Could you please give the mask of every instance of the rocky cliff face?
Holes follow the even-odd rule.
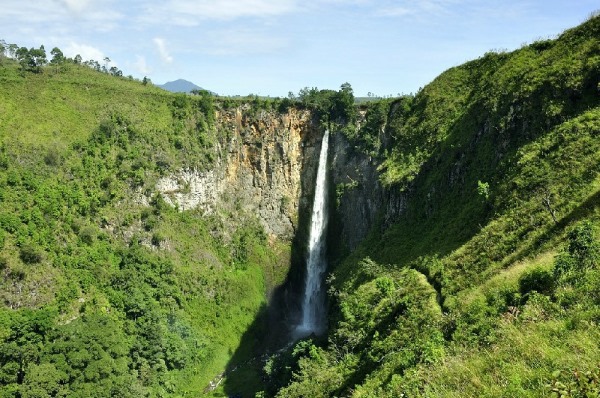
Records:
[[[411,193],[410,188],[402,191],[397,188],[386,188],[380,183],[378,167],[381,165],[380,160],[367,154],[359,148],[353,146],[343,134],[339,133],[334,135],[332,140],[331,169],[335,210],[335,224],[337,228],[337,236],[331,237],[339,242],[343,249],[351,251],[357,247],[375,225],[384,229],[388,227],[405,213],[408,199]],[[382,126],[380,139],[384,147],[389,145],[390,140]]]
[[[378,216],[384,208],[384,200],[385,192],[378,179],[377,164],[376,160],[352,146],[343,134],[338,133],[333,136],[331,148],[332,148],[331,161],[332,183],[335,190],[336,224],[340,235],[333,238],[339,239],[346,249],[352,250],[362,241],[373,226]]]
[[[232,110],[219,112],[216,118],[220,139],[216,148],[217,158],[214,168],[207,171],[181,170],[158,181],[155,189],[161,193],[167,202],[181,210],[199,208],[209,214],[222,211],[235,210],[257,215],[268,234],[288,241],[297,234],[301,212],[307,219],[310,215],[320,146],[323,132],[318,124],[313,121],[310,112],[292,109],[283,114],[273,111],[261,111],[252,115],[249,108],[242,107]],[[385,227],[403,213],[406,193],[389,192],[379,182],[378,161],[352,145],[342,133],[334,132],[331,139],[329,156],[332,205],[335,209],[335,238],[348,250],[355,249],[379,219]]]
[[[260,111],[252,115],[248,108],[242,107],[234,110],[218,112],[216,119],[220,140],[216,148],[217,158],[215,167],[209,171],[181,170],[158,181],[156,188],[170,204],[182,210],[198,207],[209,213],[226,209],[234,209],[257,215],[268,234],[284,239],[291,239],[298,226],[299,212],[307,208],[314,188],[313,182],[318,160],[318,151],[322,134],[312,121],[310,112],[291,109],[283,115],[274,111]]]

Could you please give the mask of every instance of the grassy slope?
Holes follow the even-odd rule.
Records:
[[[139,123],[141,128],[167,129],[171,126],[171,118],[168,109],[168,98],[173,98],[167,92],[153,86],[142,86],[140,82],[114,78],[94,71],[89,68],[67,65],[58,73],[52,68],[47,68],[43,74],[26,73],[26,78],[15,71],[16,65],[10,65],[10,60],[6,60],[7,66],[0,69],[0,77],[2,84],[0,111],[2,126],[2,137],[17,137],[26,144],[33,145],[47,143],[57,136],[63,144],[68,145],[75,140],[87,138],[95,126],[112,110],[118,107]]]
[[[238,219],[237,230],[215,235],[220,216],[208,218],[197,212],[178,213],[157,199],[149,208],[134,202],[135,192],[150,189],[158,177],[183,167],[210,168],[214,144],[221,134],[213,124],[214,113],[208,100],[191,99],[133,81],[108,76],[82,66],[65,65],[60,73],[47,67],[42,74],[20,73],[17,65],[6,60],[0,70],[0,296],[0,396],[32,396],[41,391],[70,392],[78,396],[140,396],[144,395],[197,396],[228,363],[242,336],[266,302],[263,270],[284,263],[287,250],[268,244],[252,215],[222,214]],[[237,248],[245,257],[233,260],[227,236],[249,235]],[[73,359],[80,351],[98,352],[93,358]]]
[[[279,396],[423,396],[545,396],[554,370],[566,370],[559,378],[572,379],[569,369],[591,370],[598,366],[600,336],[597,329],[600,300],[598,295],[600,216],[600,17],[595,17],[553,41],[538,42],[511,53],[490,53],[481,58],[445,72],[410,100],[410,108],[399,111],[392,105],[386,128],[392,139],[391,151],[383,155],[382,179],[392,191],[408,193],[407,209],[386,232],[374,231],[370,239],[334,269],[332,326],[325,348],[314,347],[294,365],[295,375]],[[590,258],[596,269],[578,270],[573,278],[554,273],[554,254],[564,251],[578,239],[566,233],[583,224],[595,231]],[[437,291],[438,304],[414,315],[404,302],[420,303],[422,293],[398,271],[408,267],[422,272]],[[379,298],[362,291],[375,285],[382,290]],[[403,335],[404,325],[414,325],[414,335]],[[279,372],[271,372],[273,383],[282,383]],[[383,290],[382,278],[392,278],[393,284]],[[440,304],[444,316],[435,314]],[[587,260],[578,259],[579,268]]]

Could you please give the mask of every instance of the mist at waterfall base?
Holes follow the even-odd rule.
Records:
[[[301,310],[302,316],[293,333],[294,338],[302,338],[313,334],[320,335],[325,331],[326,322],[325,293],[323,287],[323,277],[327,268],[326,255],[326,232],[328,215],[327,210],[327,162],[329,139],[329,131],[326,130],[321,145],[316,182],[314,201],[311,218],[304,293]]]

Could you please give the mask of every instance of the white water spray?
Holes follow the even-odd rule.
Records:
[[[314,333],[318,335],[325,331],[325,295],[322,289],[323,276],[327,267],[325,253],[325,245],[327,221],[327,189],[326,178],[329,131],[326,130],[321,145],[311,222],[309,241],[306,279],[304,297],[302,305],[302,319],[296,330],[297,337],[307,336]]]

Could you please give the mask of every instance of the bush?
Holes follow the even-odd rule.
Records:
[[[578,263],[578,267],[582,269],[588,269],[596,266],[600,260],[600,245],[595,238],[592,224],[590,221],[586,221],[579,224],[572,230],[568,233],[569,244],[568,249],[569,253]]]
[[[535,291],[542,294],[550,294],[554,288],[554,275],[549,271],[538,267],[524,273],[519,280],[519,290],[522,295]]]
[[[554,275],[557,280],[568,274],[574,269],[576,268],[576,261],[570,256],[568,252],[563,252],[556,256],[554,264]]]
[[[81,230],[79,236],[82,242],[83,242],[89,245],[93,243],[95,241],[96,237],[96,229],[92,226],[87,226],[82,229]]]
[[[24,244],[20,249],[20,257],[23,262],[27,264],[33,264],[40,263],[43,257],[40,249],[30,244]]]
[[[585,221],[574,227],[568,234],[568,245],[566,250],[557,256],[555,260],[554,274],[556,278],[568,277],[578,275],[585,271],[596,267],[600,261],[600,243],[595,239],[593,227],[591,221]]]
[[[153,230],[156,226],[158,223],[158,218],[154,215],[150,215],[150,216],[144,219],[143,224],[144,230],[149,231]]]
[[[165,200],[163,196],[159,193],[157,193],[157,194],[153,196],[150,202],[154,209],[154,214],[158,215],[169,210],[171,207]]]
[[[156,246],[160,246],[160,243],[165,240],[164,236],[158,232],[154,232],[151,239],[152,245]]]
[[[62,161],[62,157],[59,150],[56,146],[54,146],[49,148],[44,156],[44,163],[49,166],[56,166],[60,165]]]
[[[551,393],[551,397],[562,397],[566,398],[573,397],[596,397],[600,396],[600,368],[595,370],[583,372],[574,369],[572,372],[556,371],[552,374],[552,380],[547,386]]]

